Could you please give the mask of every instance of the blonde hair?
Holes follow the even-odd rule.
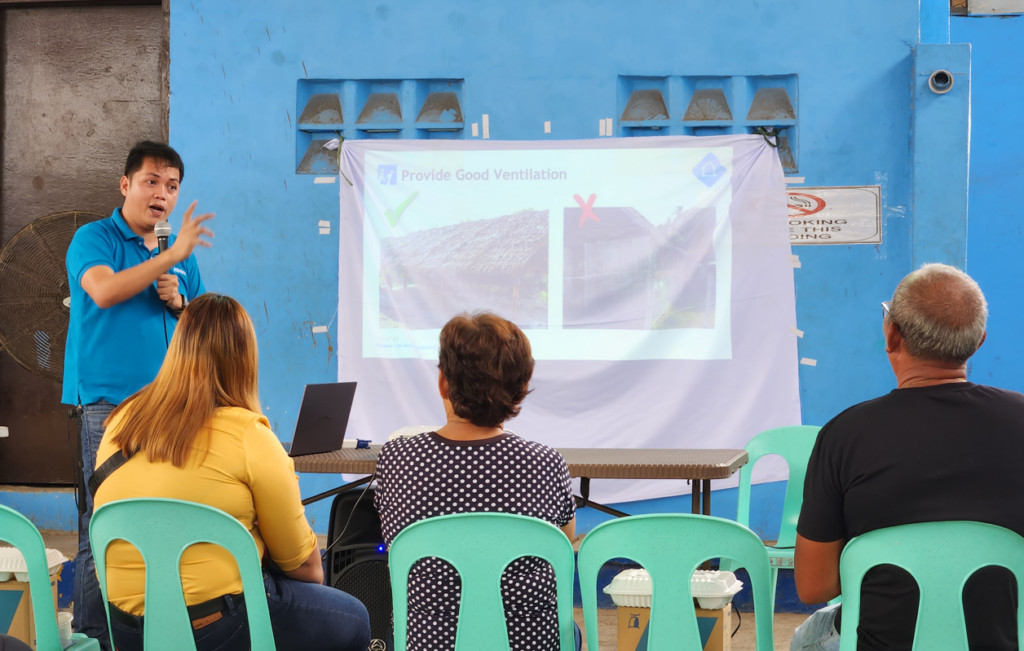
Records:
[[[162,366],[153,382],[120,404],[107,419],[106,425],[124,411],[111,442],[127,456],[144,450],[150,462],[170,461],[175,467],[184,468],[195,445],[197,437],[220,407],[239,407],[261,414],[258,393],[258,354],[256,336],[251,319],[239,303],[230,297],[207,293],[197,298],[182,313]]]

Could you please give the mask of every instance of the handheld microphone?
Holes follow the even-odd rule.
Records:
[[[162,253],[167,250],[168,246],[169,235],[171,234],[171,227],[167,221],[159,221],[154,227],[154,231],[157,237],[158,243],[158,252]]]

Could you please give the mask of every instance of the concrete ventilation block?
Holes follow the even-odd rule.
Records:
[[[300,174],[337,174],[340,169],[339,159],[340,147],[334,150],[325,149],[324,145],[332,139],[339,137],[335,134],[324,134],[324,136],[312,140],[296,170]]]
[[[716,89],[700,89],[695,91],[683,119],[687,121],[699,121],[732,120],[732,115],[723,90],[715,88]]]
[[[634,90],[619,121],[668,120],[668,111],[660,90],[654,89]]]
[[[342,111],[338,95],[334,93],[313,94],[306,104],[298,120],[299,124],[329,125],[342,124]]]
[[[774,88],[761,88],[756,91],[746,120],[759,120],[795,119],[796,115],[788,94],[784,88],[778,87]]]
[[[357,120],[357,124],[381,124],[402,123],[402,117],[400,105],[397,93],[383,92],[370,94]]]
[[[457,94],[453,92],[432,92],[428,94],[416,121],[428,123],[459,123],[464,122]]]
[[[786,173],[794,173],[798,171],[788,136],[788,129],[783,129],[776,137],[777,148],[780,159]]]
[[[728,135],[728,128],[724,127],[693,127],[693,136],[707,136]]]

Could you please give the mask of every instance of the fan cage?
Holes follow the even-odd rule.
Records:
[[[70,316],[69,301],[70,293],[65,262],[66,254],[75,233],[83,225],[105,218],[105,215],[83,211],[68,211],[45,216],[35,220],[18,231],[0,251],[0,347],[20,365],[34,374],[59,383],[63,380],[65,346]]]

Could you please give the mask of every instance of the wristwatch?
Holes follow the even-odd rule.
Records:
[[[182,301],[182,305],[180,309],[171,309],[172,314],[177,318],[181,315],[184,310],[188,305],[188,300],[186,294],[180,294]]]

